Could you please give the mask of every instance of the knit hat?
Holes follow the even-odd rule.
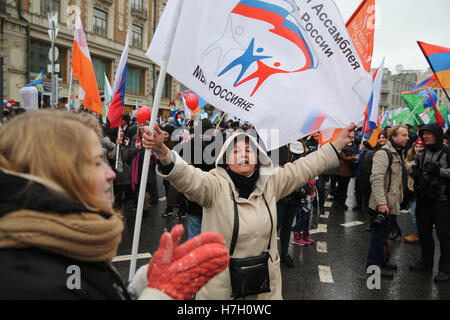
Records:
[[[413,145],[415,146],[415,145],[419,144],[425,147],[425,145],[422,139],[421,140],[420,138],[416,140]]]

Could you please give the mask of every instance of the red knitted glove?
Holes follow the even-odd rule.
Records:
[[[148,283],[148,287],[157,289],[177,300],[184,300],[189,299],[197,292],[213,277],[222,271],[228,266],[229,260],[229,254],[222,236],[212,232],[206,232],[199,235],[177,247],[184,230],[183,225],[175,225],[170,232],[166,232],[162,235],[159,248],[155,253],[150,262],[147,273]]]

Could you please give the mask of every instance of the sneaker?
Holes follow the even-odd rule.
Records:
[[[450,274],[448,273],[443,272],[439,272],[435,278],[434,279],[435,282],[445,282],[449,280],[450,280]]]
[[[290,254],[283,254],[285,255],[281,255],[280,260],[281,258],[281,263],[282,263],[286,266],[290,268],[292,268],[294,267],[294,263],[292,259],[289,255]]]
[[[413,232],[411,235],[404,237],[404,240],[409,243],[415,243],[419,242],[419,233],[417,232]]]
[[[392,271],[384,269],[381,269],[380,274],[380,276],[384,278],[393,279],[394,275]]]
[[[303,235],[303,240],[309,244],[314,244],[315,242],[310,236],[309,232],[304,232]]]
[[[291,241],[293,244],[302,245],[300,246],[305,246],[309,244],[309,243],[300,238],[301,239],[294,239]]]
[[[167,217],[172,214],[173,209],[169,207],[166,207],[166,208],[162,214],[162,217]]]
[[[394,271],[397,271],[398,267],[397,265],[389,263],[384,263],[384,266],[383,264],[382,269]]]
[[[429,266],[425,264],[422,260],[420,260],[414,264],[409,266],[410,271],[421,271],[432,270],[432,266]]]

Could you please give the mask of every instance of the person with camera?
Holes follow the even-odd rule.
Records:
[[[407,187],[407,173],[403,156],[403,151],[407,144],[409,139],[408,128],[404,125],[398,125],[390,129],[387,143],[373,155],[373,159],[372,172],[370,177],[371,191],[368,210],[373,220],[371,225],[372,229],[371,238],[368,252],[367,267],[375,265],[381,268],[381,277],[393,278],[392,270],[397,270],[396,266],[386,262],[384,248],[388,239],[389,227],[392,215],[399,215],[404,192]]]
[[[448,148],[443,145],[444,134],[442,129],[439,124],[434,123],[425,126],[419,132],[420,138],[424,141],[426,148],[420,152],[415,156],[414,163],[411,168],[411,174],[415,181],[414,190],[417,198],[416,211],[417,224],[419,231],[419,240],[421,248],[421,257],[419,261],[409,267],[411,271],[433,270],[434,254],[433,223],[436,227],[436,231],[440,244],[439,274],[434,278],[435,282],[444,282],[450,280],[450,217],[448,207],[448,189],[446,186],[450,180],[450,170],[447,161]]]

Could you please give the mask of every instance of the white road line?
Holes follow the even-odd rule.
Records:
[[[323,241],[319,241],[317,242],[316,243],[316,248],[317,252],[324,253],[328,253],[327,248],[327,243]]]
[[[328,201],[324,203],[324,206],[327,207],[331,207],[332,206],[332,202]]]
[[[329,217],[329,212],[324,212],[324,214],[319,216],[321,217],[320,218],[328,219]]]
[[[334,199],[334,196],[330,194],[329,194],[327,198],[328,199]]]
[[[333,276],[332,278],[331,268],[328,266],[324,266],[320,265],[318,266],[320,281],[324,283],[334,283]]]
[[[310,230],[310,234],[323,233],[327,233],[327,225],[325,224],[318,224],[318,225],[317,229]]]
[[[159,198],[159,201],[165,201],[166,199],[166,197],[161,197],[163,198]]]
[[[120,256],[116,256],[114,259],[113,257],[113,262],[118,262],[131,260],[131,255],[124,255]],[[137,259],[148,259],[152,257],[153,256],[149,253],[140,253],[142,254],[137,254]]]
[[[364,224],[364,222],[358,221],[354,221],[352,222],[341,224],[340,225],[340,226],[345,227],[351,227],[360,225]]]

